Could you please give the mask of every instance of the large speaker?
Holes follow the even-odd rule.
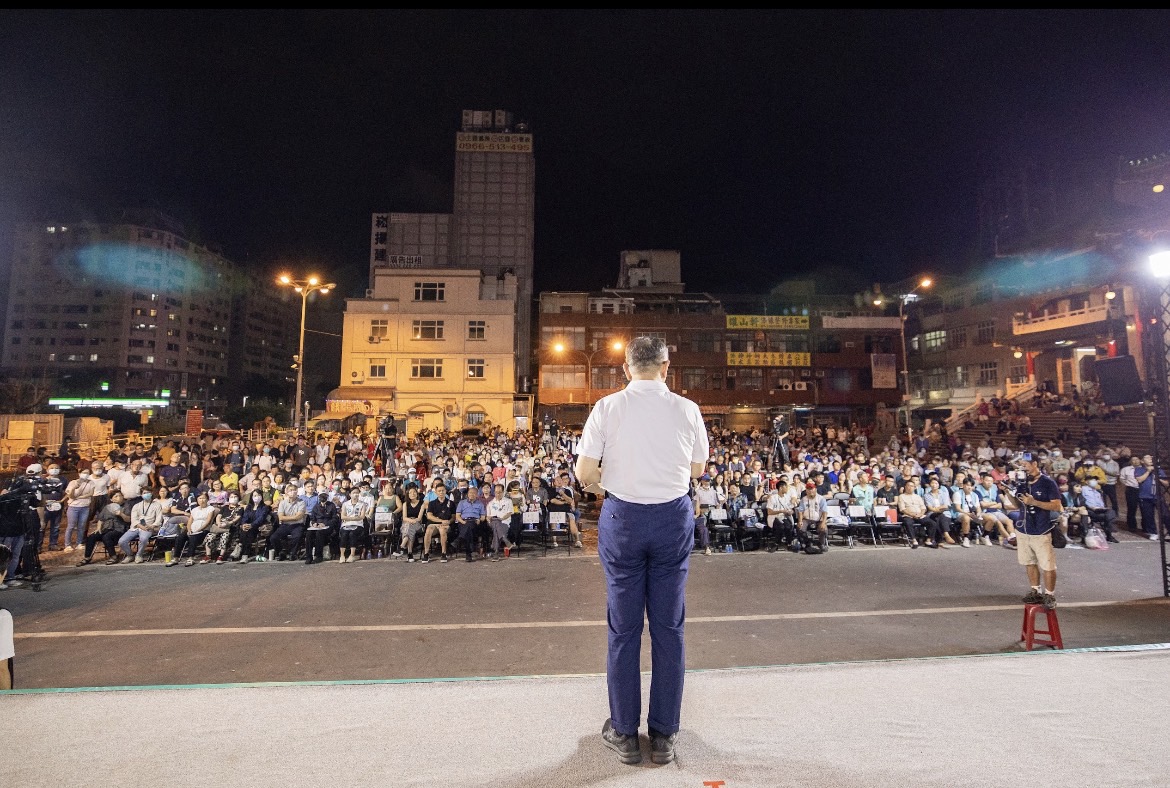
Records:
[[[1144,401],[1144,393],[1142,384],[1138,374],[1134,358],[1130,354],[1113,358],[1098,359],[1094,366],[1104,404],[1111,406],[1136,404]]]

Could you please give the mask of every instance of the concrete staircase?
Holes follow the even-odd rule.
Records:
[[[1113,446],[1123,444],[1137,455],[1152,452],[1152,442],[1147,414],[1142,405],[1132,405],[1126,407],[1119,417],[1107,422],[1097,418],[1087,422],[1068,413],[1049,412],[1031,408],[1023,408],[1022,412],[1030,417],[1033,433],[1037,441],[1044,440],[1054,440],[1057,432],[1063,426],[1071,432],[1071,440],[1060,444],[1063,451],[1081,448],[1083,431],[1087,425],[1095,429],[1103,442]],[[1001,439],[1006,440],[1009,446],[1015,447],[1017,439],[1015,434],[995,435],[995,421],[988,421],[986,427],[971,429],[958,429],[960,439],[974,448],[978,447],[988,431],[992,432],[992,445],[996,446]]]

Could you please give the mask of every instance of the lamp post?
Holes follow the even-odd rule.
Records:
[[[908,292],[898,295],[899,311],[899,322],[902,357],[902,389],[904,414],[909,442],[913,443],[913,431],[911,423],[909,375],[905,325],[906,320],[905,311],[905,304],[915,296],[919,290],[929,288],[933,283],[931,278],[923,277],[915,287]],[[881,298],[876,298],[874,302],[875,306],[881,306],[883,302]]]
[[[1170,529],[1166,520],[1166,510],[1170,503],[1170,489],[1160,480],[1160,475],[1170,462],[1170,387],[1167,382],[1170,371],[1170,251],[1158,250],[1148,256],[1149,272],[1155,280],[1154,287],[1143,287],[1139,289],[1140,316],[1144,323],[1142,334],[1142,352],[1146,375],[1145,407],[1151,428],[1154,487],[1160,505],[1154,507],[1158,526],[1155,537],[1160,544],[1164,596],[1170,597],[1170,563],[1167,546]]]
[[[294,401],[294,432],[299,432],[301,428],[301,402],[303,382],[305,325],[308,296],[315,291],[325,294],[337,286],[333,283],[322,283],[319,277],[313,275],[303,280],[294,279],[285,274],[278,277],[277,281],[279,285],[290,287],[302,297],[302,303],[300,317],[299,340],[298,354],[294,358],[297,372],[296,383],[296,393]]]
[[[599,352],[621,351],[624,347],[624,343],[619,339],[588,353],[582,350],[569,349],[563,342],[557,342],[552,349],[558,354],[577,353],[586,358],[586,406],[592,407],[592,359]]]

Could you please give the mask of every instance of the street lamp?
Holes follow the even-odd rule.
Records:
[[[931,287],[933,283],[932,279],[924,276],[915,287],[909,291],[898,296],[899,308],[899,318],[900,334],[903,362],[902,366],[903,392],[903,405],[905,413],[908,441],[913,442],[913,429],[912,429],[909,403],[910,399],[908,363],[905,326],[905,304],[914,297],[919,290]],[[880,306],[884,303],[880,297],[873,300],[874,306]]]
[[[620,340],[616,340],[608,344],[597,348],[593,351],[588,353],[582,350],[569,349],[562,341],[553,345],[553,349],[557,354],[578,353],[586,359],[586,405],[592,407],[592,359],[599,352],[621,351],[624,347],[624,343]]]
[[[325,294],[337,286],[333,283],[322,284],[318,276],[314,275],[304,280],[293,279],[288,274],[281,274],[277,280],[278,285],[290,287],[302,297],[302,303],[300,321],[298,354],[294,357],[295,365],[297,371],[296,388],[296,393],[294,401],[294,432],[299,432],[301,428],[300,405],[303,386],[305,323],[308,296],[315,291]]]

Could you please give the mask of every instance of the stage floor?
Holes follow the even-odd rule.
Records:
[[[695,671],[688,673],[676,764],[651,766],[643,735],[645,760],[640,766],[621,766],[598,735],[608,710],[604,675],[583,675],[470,679],[12,691],[2,698],[7,784],[71,786],[443,786],[525,787],[592,786],[766,787],[817,786],[1156,786],[1170,784],[1170,753],[1164,733],[1170,710],[1170,644],[1081,650]],[[650,681],[645,675],[643,709]]]

